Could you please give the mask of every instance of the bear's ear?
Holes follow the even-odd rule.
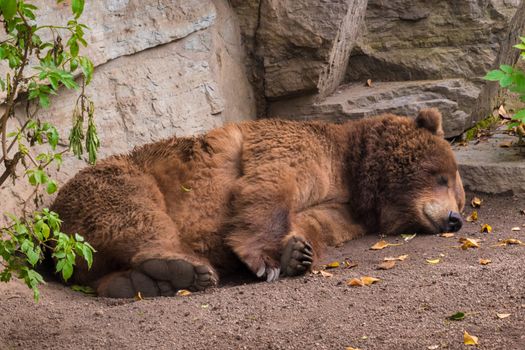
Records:
[[[444,133],[442,127],[442,116],[438,109],[434,108],[424,109],[420,110],[417,116],[415,121],[418,128],[422,128],[426,129],[436,136],[444,137]]]

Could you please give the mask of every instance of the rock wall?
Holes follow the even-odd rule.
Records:
[[[288,103],[278,102],[271,103],[269,110],[270,115],[299,119],[304,118],[321,118],[326,119],[357,118],[387,111],[412,115],[416,109],[426,107],[437,107],[443,110],[446,137],[457,137],[466,129],[489,114],[498,91],[497,84],[488,84],[480,78],[488,71],[502,63],[513,64],[517,60],[518,50],[512,48],[525,28],[525,4],[518,0],[455,0],[437,1],[415,0],[368,0],[363,35],[359,37],[348,61],[344,82],[333,95],[321,100],[314,94],[294,99]],[[363,88],[369,78],[373,83]],[[331,117],[328,111],[339,112]]]
[[[101,144],[100,157],[128,151],[138,145],[175,135],[181,136],[200,133],[228,122],[255,118],[255,97],[246,73],[244,49],[241,44],[240,28],[235,14],[226,0],[143,1],[137,0],[106,0],[87,3],[81,20],[92,29],[86,38],[90,46],[83,52],[93,58],[96,67],[93,80],[86,90],[96,104],[96,118]],[[41,111],[40,115],[58,126],[62,139],[67,140],[76,93],[72,91],[64,91],[59,97],[54,99],[50,108]],[[58,5],[54,2],[41,0],[34,3],[42,9],[40,17],[41,23],[65,23],[70,16],[70,5],[66,2]],[[0,190],[0,213],[16,211],[20,199],[26,198],[30,189],[23,184],[13,189],[9,181]],[[71,157],[65,157],[64,165],[56,177],[62,183],[86,164]],[[0,174],[5,169],[1,163]]]

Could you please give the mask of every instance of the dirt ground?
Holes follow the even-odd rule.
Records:
[[[0,284],[0,349],[344,349],[351,347],[362,349],[464,349],[463,331],[479,337],[478,349],[525,349],[525,246],[516,245],[495,247],[499,240],[513,238],[525,241],[525,216],[519,210],[525,208],[525,196],[499,196],[477,195],[483,199],[477,223],[468,223],[452,238],[419,235],[406,242],[399,236],[385,238],[389,242],[403,244],[379,250],[369,250],[381,237],[368,236],[331,250],[324,259],[324,263],[346,260],[357,263],[356,268],[340,267],[327,270],[333,277],[311,274],[297,278],[280,280],[274,283],[255,283],[244,277],[228,282],[213,290],[188,296],[135,301],[95,298],[75,291],[56,283],[49,283],[41,288],[42,300],[35,305],[27,288],[18,281]],[[353,287],[346,285],[350,278],[372,275],[381,280],[371,286]],[[389,270],[376,270],[383,257],[405,255],[409,257]],[[478,238],[480,247],[463,250],[458,248],[460,237]],[[465,312],[465,318],[459,322],[446,319],[457,312]],[[479,233],[482,223],[489,223],[495,230],[491,233]],[[479,258],[489,259],[493,262],[482,267]],[[425,260],[438,258],[440,262],[432,265]],[[500,319],[498,313],[511,315]],[[520,227],[521,231],[512,231],[512,227]],[[474,209],[468,207],[466,216]]]

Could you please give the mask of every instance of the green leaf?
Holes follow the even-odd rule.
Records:
[[[77,41],[75,40],[72,40],[70,43],[70,52],[72,57],[77,57],[79,52],[79,46]],[[73,39],[73,37],[71,38]]]
[[[72,3],[72,11],[75,16],[75,18],[79,18],[81,15],[83,11],[84,7],[84,0],[73,0]]]
[[[83,56],[82,56],[80,57],[79,58],[79,63],[81,67],[84,76],[86,80],[86,85],[88,85],[92,79],[94,68],[93,63],[87,57]]]
[[[39,101],[40,105],[44,108],[48,108],[50,104],[49,97],[50,96],[42,94],[40,95],[39,96]]]
[[[465,313],[463,312],[458,312],[448,317],[449,320],[458,321],[460,321],[464,319],[465,317]]]
[[[513,80],[512,76],[505,76],[499,82],[501,87],[505,88],[513,84]]]
[[[4,19],[9,20],[16,14],[17,8],[17,1],[15,0],[2,0],[0,3],[0,9],[4,18]]]
[[[521,43],[521,44],[514,45],[513,47],[521,50],[525,50],[525,44]]]
[[[56,181],[54,180],[50,180],[47,184],[46,192],[49,194],[52,194],[56,192],[58,187]]]
[[[90,245],[84,244],[83,243],[82,254],[88,265],[88,268],[91,268],[93,261],[93,250]]]
[[[64,261],[64,264],[61,271],[62,273],[62,277],[66,283],[68,279],[72,276],[73,272],[73,265],[70,261],[66,260],[62,260]]]
[[[509,65],[500,65],[500,70],[506,73],[511,74],[512,74],[513,70],[513,67]]]
[[[96,293],[94,289],[88,286],[74,285],[72,285],[71,288],[74,291],[82,292],[82,293],[90,295],[95,295]]]
[[[506,75],[503,71],[497,70],[494,70],[490,71],[485,75],[483,79],[491,81],[498,81],[506,76]]]

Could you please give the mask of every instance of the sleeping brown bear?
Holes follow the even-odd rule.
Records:
[[[192,138],[172,138],[135,149],[128,155],[113,156],[81,171],[61,189],[52,207],[63,220],[63,232],[81,233],[97,250],[91,270],[78,259],[73,282],[93,286],[101,297],[132,297],[139,292],[144,296],[170,296],[180,289],[201,290],[217,284],[218,276],[230,273],[243,263],[258,277],[271,281],[280,277],[304,274],[320,255],[326,245],[336,245],[366,233],[398,234],[403,233],[435,233],[460,230],[462,223],[460,213],[464,205],[464,192],[454,156],[442,133],[440,113],[434,109],[421,110],[416,120],[389,114],[338,125],[318,122],[295,122],[271,119],[229,125]]]

